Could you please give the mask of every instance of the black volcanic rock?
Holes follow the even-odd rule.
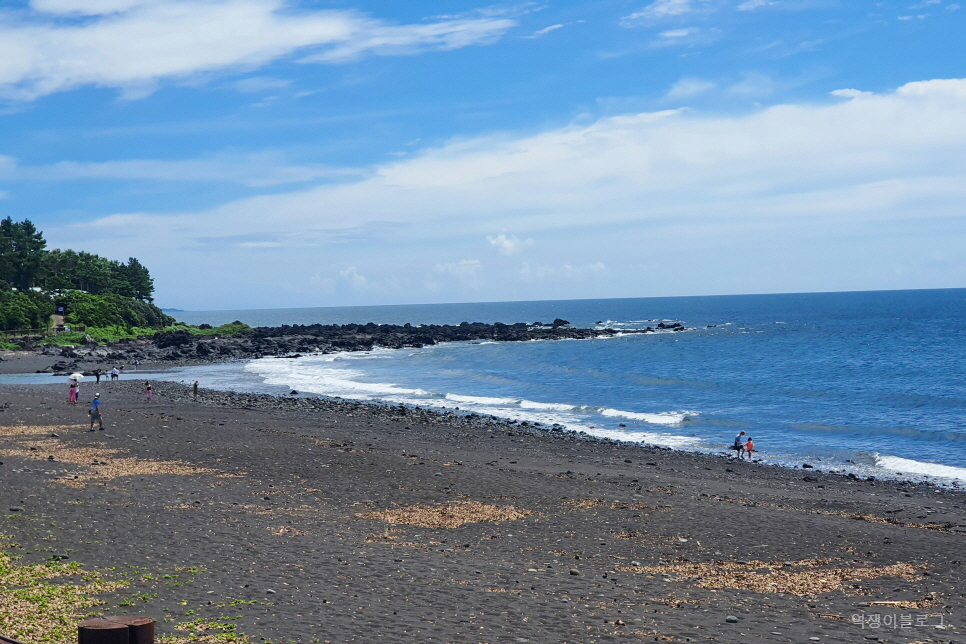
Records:
[[[88,361],[131,362],[136,359],[146,362],[161,362],[178,360],[195,360],[205,362],[272,356],[291,357],[301,354],[330,353],[341,351],[370,351],[376,348],[418,348],[444,342],[459,342],[486,340],[505,342],[564,339],[587,339],[612,336],[619,333],[612,328],[596,329],[574,327],[567,321],[557,317],[552,324],[498,323],[463,322],[458,325],[400,325],[380,324],[284,325],[276,327],[259,327],[231,336],[195,335],[186,330],[158,332],[154,336],[123,340],[100,347],[65,349],[60,353],[66,358]],[[626,330],[621,333],[649,333],[687,330],[682,323],[661,323],[655,329]]]

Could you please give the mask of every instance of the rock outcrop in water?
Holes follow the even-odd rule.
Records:
[[[676,332],[686,330],[681,323],[659,323],[656,328],[617,331],[610,328],[578,328],[559,318],[551,324],[462,323],[458,325],[391,325],[387,324],[303,325],[285,325],[278,327],[260,327],[229,337],[191,334],[188,330],[160,332],[151,337],[123,340],[101,346],[62,347],[46,347],[44,354],[62,356],[69,359],[48,370],[55,371],[71,369],[79,362],[95,362],[128,364],[137,359],[144,363],[183,361],[217,362],[266,356],[293,357],[310,353],[330,353],[342,351],[367,351],[377,348],[418,348],[445,342],[468,341],[517,341],[598,338],[630,333]]]

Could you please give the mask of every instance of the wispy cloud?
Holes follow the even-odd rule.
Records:
[[[43,166],[21,166],[10,156],[0,156],[0,178],[11,181],[135,180],[186,182],[224,182],[259,187],[337,179],[358,178],[366,171],[347,168],[338,168],[317,164],[286,164],[283,155],[273,152],[243,155],[219,155],[199,159],[177,160],[139,159],[99,162],[80,162],[66,161]]]
[[[351,266],[339,272],[340,278],[350,285],[354,290],[364,290],[370,286],[369,280],[364,276],[359,273],[356,266]]]
[[[862,97],[870,97],[875,95],[871,92],[863,91],[850,88],[844,88],[829,92],[829,95],[837,97],[850,99]]]
[[[480,276],[483,269],[483,264],[479,260],[471,259],[465,259],[457,262],[450,262],[443,264],[437,264],[433,271],[434,273],[451,277],[464,282],[471,282],[477,280]]]
[[[624,26],[635,26],[643,22],[652,22],[661,20],[666,18],[680,16],[690,13],[692,10],[691,0],[657,0],[638,11],[621,18],[620,23]]]
[[[302,58],[301,63],[339,63],[355,60],[365,55],[410,55],[431,50],[451,50],[473,45],[490,44],[497,41],[507,30],[516,25],[515,21],[504,18],[454,20],[424,25],[385,26],[373,23],[350,38],[325,51]]]
[[[510,256],[518,254],[533,246],[533,240],[529,239],[521,240],[514,235],[507,236],[504,232],[496,236],[487,236],[487,240],[492,246],[496,247],[501,254]]]
[[[127,98],[139,98],[152,93],[163,80],[190,78],[199,74],[254,69],[278,59],[304,52],[302,62],[340,63],[368,55],[398,55],[492,43],[517,23],[510,18],[493,16],[457,19],[415,24],[394,25],[351,11],[291,11],[282,0],[89,0],[82,3],[71,0],[34,0],[27,11],[6,14],[0,22],[0,98],[26,100],[83,86],[118,87]]]
[[[227,84],[231,88],[239,92],[246,93],[256,93],[288,88],[292,84],[292,80],[260,76],[252,76],[246,78],[240,79]]]
[[[673,40],[680,39],[695,35],[700,32],[700,29],[695,27],[691,27],[687,28],[676,29],[664,31],[658,34],[659,37],[664,39]]]
[[[528,36],[524,38],[533,39],[539,38],[556,30],[564,27],[564,24],[554,24],[538,30]]]
[[[741,80],[733,84],[727,88],[727,92],[732,95],[753,98],[763,98],[772,96],[780,85],[773,78],[767,75],[756,72],[745,72]]]
[[[689,98],[711,90],[716,87],[716,83],[697,78],[682,78],[675,82],[667,92],[665,97],[674,99],[679,98]]]
[[[740,11],[750,11],[764,7],[776,4],[774,1],[768,0],[747,0],[736,7]]]

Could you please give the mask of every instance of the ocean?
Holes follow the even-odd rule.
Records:
[[[206,386],[262,392],[313,394],[459,410],[547,424],[557,423],[592,435],[710,453],[725,453],[739,430],[752,436],[762,462],[793,466],[809,463],[817,469],[889,478],[924,479],[945,486],[966,481],[966,289],[625,299],[195,312],[175,313],[183,322],[218,324],[236,319],[255,325],[368,322],[385,323],[550,322],[559,317],[578,325],[630,329],[681,321],[689,330],[675,333],[627,334],[607,339],[510,343],[460,342],[422,348],[304,356],[293,359],[264,358],[240,363],[178,369],[163,378],[201,381]]]
[[[927,478],[943,485],[966,480],[966,289],[659,298],[194,312],[176,313],[184,322],[217,324],[238,319],[253,325],[368,322],[384,323],[549,322],[558,317],[580,326],[604,326],[624,330],[677,321],[689,327],[687,332],[621,335],[609,339],[512,343],[476,342],[442,344],[426,348],[252,360],[245,363],[185,369],[170,376],[232,389],[324,395],[452,409],[551,424],[597,436],[721,454],[741,429],[751,436],[763,462],[792,466],[808,462],[818,469],[884,477]]]

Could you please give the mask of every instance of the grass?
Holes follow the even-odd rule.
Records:
[[[8,542],[10,538],[0,534],[0,604],[0,632],[11,637],[40,644],[69,644],[77,641],[76,625],[80,618],[90,614],[90,608],[107,603],[96,596],[127,586],[126,582],[103,580],[99,573],[84,570],[78,562],[64,563],[57,561],[32,564],[20,564],[17,557],[6,550],[19,548],[18,544]]]
[[[83,619],[101,614],[103,609],[141,605],[159,596],[143,588],[143,583],[160,582],[159,577],[130,566],[128,571],[108,568],[103,571],[114,580],[105,579],[100,572],[85,570],[82,564],[75,562],[50,561],[41,563],[21,563],[22,555],[10,551],[28,552],[6,535],[0,534],[0,634],[34,644],[74,644],[77,640],[77,624]],[[238,632],[234,622],[243,616],[223,616],[191,619],[174,625],[175,630],[185,633],[158,637],[160,644],[195,644],[201,642],[216,644],[251,644],[250,638]],[[215,606],[198,607],[219,610],[229,606],[236,611],[258,601],[229,600]],[[141,587],[129,597],[115,597],[113,604],[100,596],[128,588],[133,584]],[[196,567],[176,568],[180,574],[199,574],[205,571]],[[180,576],[176,574],[158,573],[163,578]],[[184,616],[192,616],[196,610],[184,610]],[[185,600],[177,603],[183,607],[189,603]]]
[[[202,329],[198,327],[189,327],[183,324],[192,334],[199,335],[233,336],[251,330],[250,326],[238,320],[215,327]]]
[[[117,341],[123,339],[134,339],[146,336],[151,336],[160,331],[168,332],[181,331],[187,331],[193,335],[210,336],[233,336],[252,329],[248,324],[236,321],[215,327],[205,328],[179,323],[162,328],[113,326],[109,327],[87,327],[86,332],[79,332],[63,333],[45,338],[38,343],[42,345],[69,346],[81,345],[88,336],[100,344]],[[0,348],[19,350],[20,346],[9,343],[3,343]]]

